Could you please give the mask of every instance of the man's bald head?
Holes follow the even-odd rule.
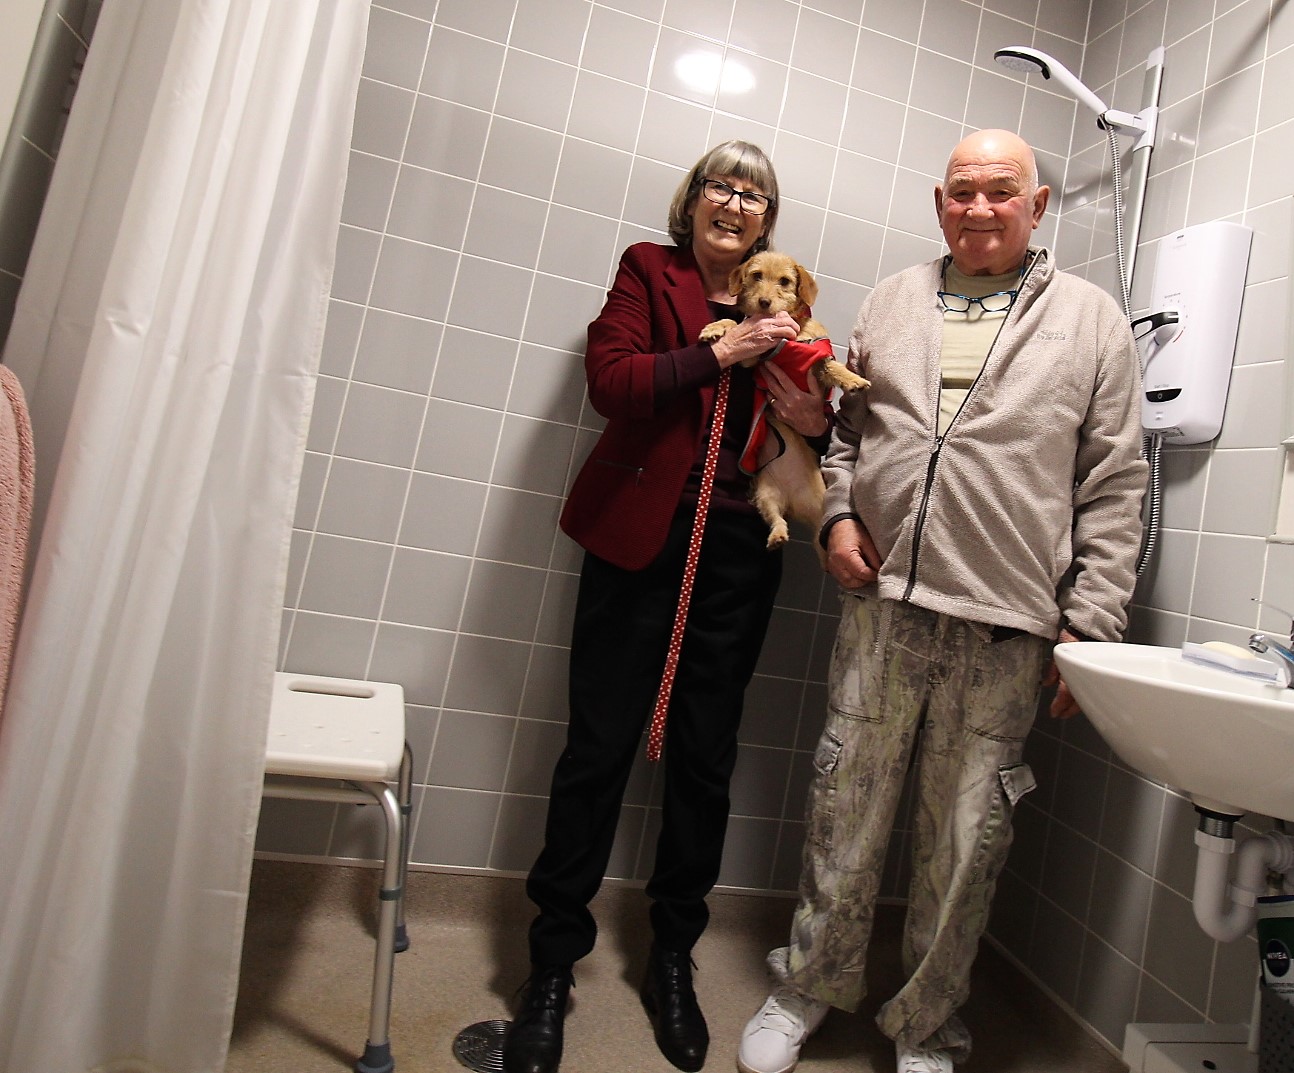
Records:
[[[1031,146],[1016,133],[1002,129],[985,129],[973,133],[964,138],[951,152],[945,173],[945,186],[955,166],[963,160],[995,159],[1016,161],[1030,184],[1030,194],[1039,187],[1039,175],[1035,155]]]

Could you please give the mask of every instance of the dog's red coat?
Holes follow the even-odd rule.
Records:
[[[801,342],[789,340],[767,359],[788,374],[800,390],[807,391],[812,367],[824,359],[835,360],[830,339],[823,338]],[[770,397],[762,365],[755,367],[755,389],[753,421],[749,438],[741,456],[740,465],[743,471],[752,476],[759,469],[758,457],[769,431],[767,413]]]

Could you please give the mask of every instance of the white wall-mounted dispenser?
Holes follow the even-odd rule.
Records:
[[[1221,430],[1232,366],[1253,230],[1237,223],[1217,221],[1187,227],[1160,239],[1150,303],[1150,315],[1133,323],[1153,325],[1145,334],[1142,423],[1147,432],[1160,434],[1167,444],[1196,444],[1212,440]]]

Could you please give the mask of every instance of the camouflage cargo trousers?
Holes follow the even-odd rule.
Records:
[[[955,1012],[967,999],[971,966],[987,922],[993,890],[1011,842],[1011,816],[1017,800],[1035,784],[1022,755],[1053,643],[1029,634],[1014,634],[896,602],[846,594],[830,669],[828,716],[814,759],[800,892],[789,948],[770,954],[770,965],[793,989],[853,1012],[864,997],[864,966],[884,861],[914,744],[921,729],[912,836],[912,879],[902,947],[905,986],[881,1007],[876,1020],[882,1032],[903,1045],[945,1049],[959,1062],[970,1053],[970,1037]]]

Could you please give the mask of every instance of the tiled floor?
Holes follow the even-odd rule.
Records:
[[[350,1069],[365,1041],[372,958],[371,924],[377,874],[368,870],[258,860],[254,870],[239,1001],[227,1073],[325,1073]],[[470,1023],[508,1016],[508,1001],[527,971],[523,934],[532,913],[520,880],[416,873],[410,877],[407,913],[411,947],[397,957],[391,1039],[398,1073],[456,1073],[464,1068],[451,1053],[453,1038]],[[669,1073],[674,1068],[659,1054],[635,993],[649,941],[645,897],[637,888],[607,887],[594,905],[602,930],[597,950],[576,967],[575,1004],[568,1018],[562,1073]],[[987,945],[979,956],[971,1000],[962,1012],[976,1039],[976,1051],[959,1073],[1124,1073],[1125,1068]],[[742,1026],[766,996],[765,951],[783,941],[792,902],[722,894],[712,898],[712,923],[695,952],[697,989],[713,1036],[706,1070],[735,1071],[735,1048]],[[804,1073],[893,1073],[892,1048],[873,1026],[874,1002],[855,1016],[834,1012],[806,1047],[799,1068]],[[894,988],[901,908],[881,907],[872,957],[871,988],[881,997]]]

